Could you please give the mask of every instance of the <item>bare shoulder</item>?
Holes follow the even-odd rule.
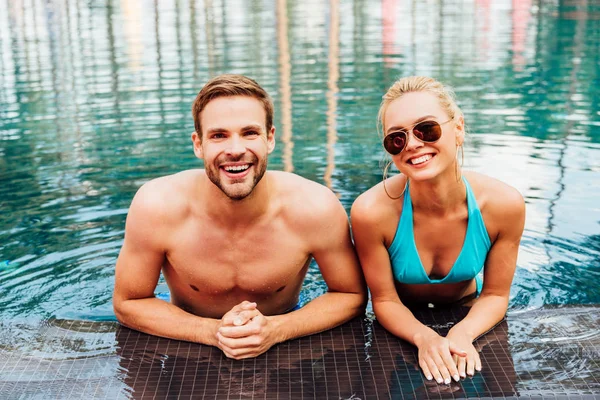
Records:
[[[175,174],[156,178],[147,182],[140,187],[133,199],[129,212],[130,217],[147,219],[149,221],[161,221],[166,222],[178,217],[183,213],[185,213],[191,201],[191,195],[190,188],[195,186],[195,182],[203,177],[205,171],[199,170],[188,170]]]
[[[406,182],[405,177],[401,175],[397,175],[390,178],[386,181],[386,187],[390,193],[390,197],[386,192],[382,181],[358,196],[353,203],[351,211],[352,225],[384,226],[387,222],[396,220],[402,211],[402,202],[401,198]],[[396,197],[400,196],[400,198],[389,198],[395,194]]]
[[[510,185],[499,180],[476,172],[465,172],[465,175],[471,186],[477,199],[481,198],[483,206],[492,208],[493,210],[500,209],[506,210],[513,209],[519,209],[523,207],[524,203],[523,197],[519,191]]]
[[[465,175],[471,186],[487,225],[489,222],[500,229],[522,225],[525,217],[525,202],[523,197],[519,191],[513,187],[497,179],[481,174],[474,172],[465,172]]]
[[[321,225],[333,220],[339,221],[341,219],[347,221],[347,216],[341,203],[333,191],[321,184],[291,173],[279,171],[269,171],[270,176],[276,187],[279,203],[287,218],[299,227],[315,227],[315,224]]]

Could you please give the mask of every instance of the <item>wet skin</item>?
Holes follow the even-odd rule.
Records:
[[[205,170],[190,170],[153,180],[142,186],[133,200],[127,219],[125,241],[117,262],[113,303],[117,317],[122,324],[150,334],[218,346],[229,358],[256,357],[277,343],[337,326],[362,312],[366,301],[366,289],[350,236],[348,220],[341,203],[328,188],[290,173],[266,171],[267,157],[274,149],[274,129],[265,127],[266,114],[260,102],[252,97],[231,96],[212,99],[201,112],[202,133],[194,132],[192,138],[195,156],[204,160]],[[303,281],[312,257],[317,263],[329,290],[299,310],[285,314],[296,305]],[[161,270],[170,289],[172,304],[153,297]]]

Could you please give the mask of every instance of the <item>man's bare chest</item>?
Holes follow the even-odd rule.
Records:
[[[304,241],[296,234],[276,226],[269,229],[253,229],[242,231],[232,231],[196,229],[194,234],[181,235],[178,240],[173,242],[167,250],[166,259],[170,275],[176,275],[178,279],[205,286],[206,289],[216,292],[220,292],[234,289],[272,292],[293,282],[303,275],[310,257],[310,250]]]

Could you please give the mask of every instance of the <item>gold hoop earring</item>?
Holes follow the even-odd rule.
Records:
[[[389,193],[386,186],[387,174],[387,172],[389,168],[392,163],[390,160],[384,169],[383,176],[383,184],[384,190],[387,196],[392,200],[396,200],[402,197],[407,187],[408,183],[408,178],[407,176],[406,181],[403,189],[399,196],[395,197],[392,197]]]
[[[464,164],[464,150],[461,143],[459,146],[457,143],[455,158],[455,173],[456,181],[459,182],[462,176],[462,168]],[[458,154],[459,148],[461,151],[461,162],[460,167],[461,171],[460,176],[458,171],[459,170],[458,159]]]

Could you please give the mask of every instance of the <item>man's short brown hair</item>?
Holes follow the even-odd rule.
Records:
[[[208,81],[200,91],[197,96],[192,106],[192,112],[194,120],[195,130],[202,139],[202,133],[200,119],[200,115],[203,110],[210,101],[216,98],[234,96],[245,96],[255,98],[261,102],[266,112],[266,128],[268,134],[273,124],[273,104],[271,99],[264,89],[254,80],[242,75],[232,74],[224,74],[215,77]]]

